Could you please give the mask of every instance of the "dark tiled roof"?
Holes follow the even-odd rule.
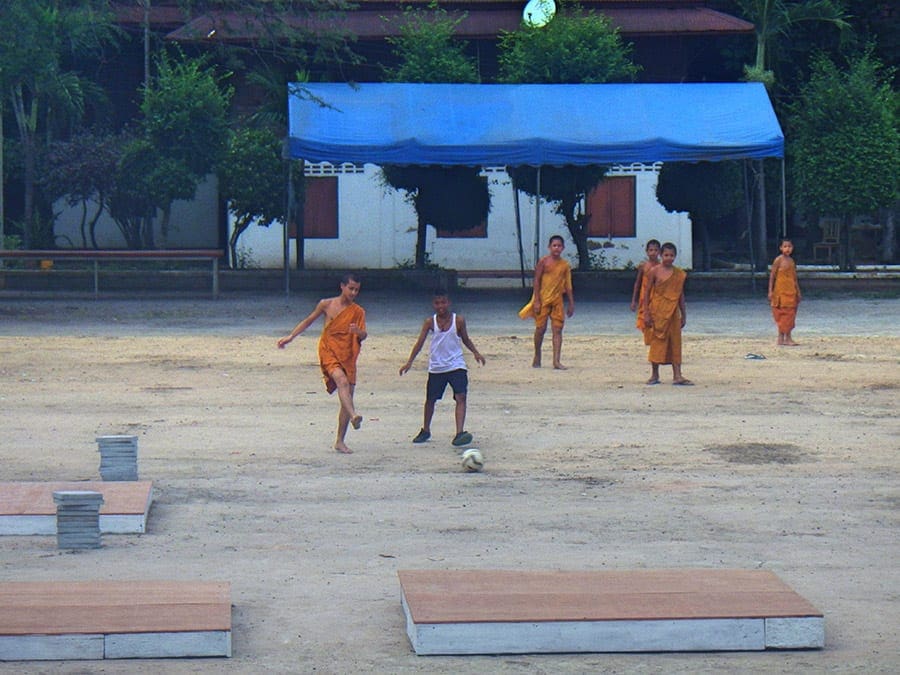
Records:
[[[752,32],[753,24],[709,8],[695,7],[607,8],[603,12],[625,36],[733,34]],[[278,18],[282,28],[314,31],[329,30],[344,30],[364,41],[398,34],[397,26],[403,12],[397,9],[358,9],[336,17],[315,19],[304,16],[290,15]],[[259,36],[262,26],[258,19],[233,12],[210,12],[197,17],[170,33],[167,38],[178,41],[193,41],[209,39],[242,42]],[[450,16],[465,15],[457,30],[457,36],[464,38],[487,38],[496,36],[500,31],[514,31],[520,26],[521,8],[500,8],[495,6],[466,12],[453,10],[448,12]],[[481,4],[500,5],[492,0],[480,0]],[[375,3],[361,3],[368,7]]]

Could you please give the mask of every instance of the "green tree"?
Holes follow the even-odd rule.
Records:
[[[667,210],[688,212],[695,227],[699,232],[703,246],[702,270],[707,271],[711,268],[710,225],[715,220],[732,212],[739,206],[742,192],[742,172],[738,163],[732,162],[702,162],[696,163],[666,162],[659,173],[656,193],[657,199]]]
[[[270,129],[245,127],[235,131],[232,135],[218,173],[220,193],[227,202],[229,210],[235,217],[234,227],[229,238],[231,265],[236,266],[239,260],[237,247],[239,238],[254,221],[266,227],[275,222],[285,223],[286,185],[284,174],[284,163],[281,158],[282,144],[281,138]]]
[[[222,85],[223,77],[218,76],[205,58],[188,58],[180,54],[172,58],[164,53],[157,59],[157,71],[144,90],[139,125],[142,137],[154,160],[145,177],[150,195],[162,214],[160,225],[163,248],[167,243],[172,203],[177,199],[192,199],[200,182],[215,169],[224,153],[228,139],[228,109],[233,89]]]
[[[501,34],[499,48],[500,80],[509,83],[597,83],[631,81],[640,69],[630,61],[630,46],[626,45],[605,16],[577,10],[567,15],[557,15],[544,27],[533,27],[523,23],[518,31]],[[580,269],[585,270],[590,268],[590,253],[588,245],[590,214],[580,213],[581,206],[586,196],[604,176],[607,170],[606,166],[564,167],[541,167],[540,197],[552,203],[556,212],[563,217],[577,250]],[[508,167],[516,187],[535,197],[537,168],[532,167]],[[559,105],[577,105],[578,101],[566,101]]]
[[[874,213],[877,209],[893,207],[898,198],[898,167],[900,163],[900,131],[897,118],[898,97],[889,84],[894,73],[882,71],[879,63],[867,54],[851,59],[846,70],[839,69],[830,59],[820,56],[814,59],[811,78],[790,110],[789,126],[791,130],[788,148],[793,161],[792,177],[797,196],[805,209],[820,214],[840,215],[844,223],[839,257],[842,269],[852,268],[849,227],[855,215]]]
[[[34,245],[47,246],[52,245],[52,228],[41,222],[41,209],[36,208],[39,156],[61,125],[81,117],[96,90],[79,68],[87,65],[113,43],[116,35],[107,0],[5,0],[0,6],[0,81],[4,85],[0,96],[8,102],[14,117],[22,155],[24,195],[23,238],[26,249]]]
[[[427,226],[450,230],[463,230],[477,227],[490,212],[490,193],[486,182],[480,176],[480,167],[388,166],[382,168],[383,181],[391,187],[405,192],[417,215],[417,231],[415,267],[424,268],[426,260]],[[388,39],[398,60],[397,67],[385,69],[385,79],[393,82],[473,83],[478,81],[477,69],[465,53],[465,43],[454,40],[454,33],[462,18],[453,19],[433,3],[428,10],[407,9],[399,26],[400,36]]]

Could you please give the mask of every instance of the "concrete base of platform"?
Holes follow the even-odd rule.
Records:
[[[467,571],[399,571],[408,635],[416,654],[483,654],[597,652],[729,651],[820,648],[824,646],[824,616],[771,572],[732,570],[650,570],[611,572],[528,572],[471,570]]]
[[[0,535],[57,535],[56,506],[53,500],[53,491],[89,491],[101,493],[104,499],[98,516],[101,534],[136,534],[146,532],[147,519],[152,500],[152,481],[71,481],[67,482],[0,482]]]
[[[16,582],[0,583],[0,661],[200,657],[231,657],[231,617],[230,584],[222,582],[129,582]]]

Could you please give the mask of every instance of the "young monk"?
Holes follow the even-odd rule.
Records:
[[[486,362],[469,337],[465,320],[462,315],[450,311],[450,299],[444,290],[436,290],[433,295],[432,304],[435,313],[424,320],[417,340],[406,363],[398,370],[401,376],[408,372],[423,346],[428,334],[432,333],[429,354],[429,361],[423,427],[413,439],[412,443],[424,443],[431,438],[431,424],[437,401],[441,399],[448,383],[452,389],[455,402],[455,435],[451,441],[453,446],[462,446],[472,442],[472,434],[465,430],[468,380],[468,374],[462,348],[463,344],[472,353],[476,361],[483,366]]]
[[[682,329],[686,323],[686,305],[683,289],[687,273],[673,265],[678,251],[674,244],[667,242],[661,246],[661,263],[647,271],[646,291],[642,299],[642,309],[644,316],[644,322],[650,336],[648,360],[651,364],[651,376],[647,383],[649,385],[659,384],[659,365],[671,364],[673,369],[673,385],[690,385],[694,383],[682,376]]]
[[[645,251],[647,255],[647,259],[638,265],[637,270],[630,307],[631,311],[636,313],[636,327],[643,333],[645,346],[650,344],[650,336],[644,323],[643,314],[640,310],[641,304],[641,300],[644,294],[646,285],[646,271],[659,264],[660,242],[655,239],[651,239],[646,244]]]
[[[367,338],[365,310],[355,302],[361,288],[359,278],[353,273],[344,276],[340,285],[341,295],[320,300],[315,309],[292,330],[290,334],[277,340],[277,348],[283,348],[304,331],[320,316],[324,316],[324,325],[318,344],[318,356],[327,392],[331,394],[337,390],[340,403],[336,439],[333,447],[338,452],[348,454],[352,452],[344,441],[349,425],[359,430],[363,417],[356,412],[353,399],[357,372],[357,360],[362,342]]]
[[[533,368],[541,367],[541,349],[549,317],[552,333],[553,369],[566,370],[561,361],[562,333],[566,316],[573,317],[575,309],[575,303],[571,277],[571,266],[561,256],[565,246],[563,238],[559,235],[554,235],[549,239],[548,254],[540,259],[535,267],[532,299],[519,311],[519,317],[523,319],[533,315],[535,322]]]
[[[796,315],[801,299],[801,294],[798,281],[795,261],[792,259],[793,245],[790,239],[782,239],[780,246],[780,255],[775,258],[772,265],[769,279],[768,296],[774,320],[778,330],[777,346],[797,346],[792,337],[792,331],[795,326]]]

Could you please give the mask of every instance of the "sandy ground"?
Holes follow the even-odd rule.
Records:
[[[316,334],[305,335],[280,352],[274,343],[314,306],[312,296],[157,300],[0,300],[0,463],[3,480],[98,479],[97,434],[138,434],[141,478],[153,480],[156,494],[146,536],[105,536],[102,549],[75,553],[58,551],[54,537],[5,537],[0,540],[0,580],[163,579],[226,580],[232,582],[234,655],[231,659],[0,664],[0,673],[278,672],[282,673],[893,672],[900,670],[900,516],[898,390],[900,383],[900,299],[811,298],[801,308],[795,348],[777,348],[765,300],[689,300],[684,366],[695,387],[662,385],[648,388],[645,351],[626,304],[580,298],[563,346],[567,372],[531,368],[531,326],[515,317],[522,293],[467,293],[454,299],[488,365],[472,368],[468,428],[488,460],[483,474],[464,474],[452,445],[452,404],[439,403],[430,444],[409,443],[421,424],[426,359],[423,353],[408,376],[397,376],[431,303],[427,297],[365,293],[359,299],[368,310],[370,336],[362,352],[357,400],[365,424],[347,438],[355,454],[341,457],[331,450],[337,402],[323,391],[315,359]],[[806,652],[417,657],[408,643],[399,597],[397,569],[632,569],[672,567],[770,569],[825,613],[826,649]]]

